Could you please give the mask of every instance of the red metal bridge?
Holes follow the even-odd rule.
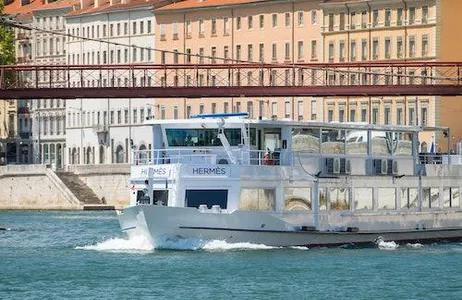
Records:
[[[0,66],[0,99],[31,99],[54,98],[68,99],[77,98],[162,98],[243,97],[316,96],[403,96],[436,95],[447,96],[462,95],[462,62],[369,62],[363,63],[295,64],[186,64],[164,65],[153,64],[133,65],[28,65]]]

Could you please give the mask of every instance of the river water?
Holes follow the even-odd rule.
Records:
[[[0,231],[0,299],[462,299],[462,244],[458,243],[423,245],[417,244],[397,245],[390,241],[367,249],[322,248],[308,249],[303,247],[281,248],[247,244],[229,244],[219,241],[213,241],[200,246],[186,243],[154,246],[143,240],[130,240],[121,232],[114,212],[2,211],[0,215],[0,227],[9,227],[8,231]]]

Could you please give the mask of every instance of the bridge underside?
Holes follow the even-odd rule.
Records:
[[[53,98],[64,99],[87,98],[204,98],[208,97],[212,98],[235,97],[296,97],[311,96],[316,97],[339,96],[420,96],[429,95],[452,96],[462,95],[462,85],[407,85],[403,86],[395,85],[382,86],[362,85],[356,85],[354,86],[269,86],[214,87],[103,87],[105,88],[91,87],[61,88],[23,88],[0,90],[0,98],[5,99],[44,99]]]

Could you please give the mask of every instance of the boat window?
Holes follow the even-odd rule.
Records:
[[[354,188],[354,196],[355,204],[354,206],[355,210],[370,210],[372,209],[373,197],[372,188]]]
[[[367,154],[367,131],[363,131],[354,130],[350,131],[347,131],[346,138],[346,148],[347,154]]]
[[[319,188],[319,209],[322,210],[327,210],[328,197],[327,196],[327,188]]]
[[[150,199],[148,191],[148,189],[143,189],[145,190],[139,190],[137,191],[137,195],[136,200],[137,204],[150,204]]]
[[[319,143],[320,129],[306,129],[298,129],[294,130],[292,137],[292,151],[304,152],[311,153],[319,153]]]
[[[347,188],[329,188],[329,197],[330,209],[333,210],[350,210],[349,189]]]
[[[262,189],[256,188],[252,189],[244,188],[241,189],[239,205],[239,210],[252,210],[267,211],[275,209],[275,189]]]
[[[395,210],[396,208],[396,192],[394,188],[379,188],[378,191],[378,209],[381,210]]]
[[[422,191],[422,207],[425,208],[432,208],[439,207],[439,188],[433,187],[429,187],[427,188],[423,188]]]
[[[323,129],[322,132],[322,138],[321,153],[328,154],[345,154],[345,130],[339,130]]]
[[[210,209],[214,205],[219,205],[221,209],[227,209],[228,190],[186,190],[186,207],[192,207],[199,208],[200,205],[206,205]]]
[[[168,143],[169,147],[201,147],[222,146],[220,139],[218,137],[218,129],[165,129]],[[225,129],[225,134],[231,146],[238,146],[241,142],[241,128],[235,129]]]
[[[159,205],[167,206],[168,204],[168,190],[154,190],[153,193],[153,203]]]
[[[408,209],[415,208],[417,207],[418,197],[418,189],[416,188],[401,188],[400,195],[401,201],[400,199],[402,209]]]
[[[286,188],[284,192],[285,205],[284,210],[293,211],[302,211],[311,210],[312,206],[311,199],[311,188],[305,188],[302,187],[298,188]]]
[[[443,189],[444,201],[444,207],[460,207],[460,197],[459,188],[450,187],[446,187]]]
[[[401,134],[396,134],[396,138],[395,139],[397,140],[396,145],[394,152],[394,155],[399,156],[411,156],[412,154],[412,134],[408,133],[399,133]]]
[[[264,131],[264,142],[265,150],[276,151],[280,151],[281,145],[281,129],[279,128],[272,128],[274,129],[269,128],[265,128]]]

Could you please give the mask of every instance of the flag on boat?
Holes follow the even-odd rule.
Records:
[[[430,149],[429,153],[434,154],[435,154],[435,145],[433,141],[432,142],[430,148]]]

